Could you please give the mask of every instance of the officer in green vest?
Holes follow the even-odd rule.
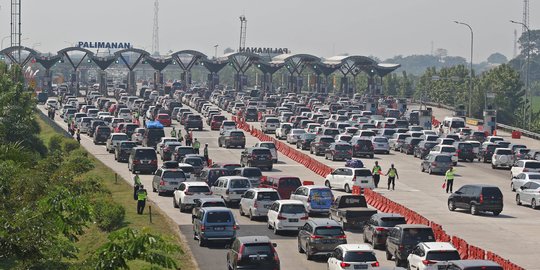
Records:
[[[380,173],[382,169],[378,164],[378,161],[375,161],[375,164],[372,170],[373,178],[376,189],[378,186],[378,184],[380,180]]]
[[[147,192],[143,185],[142,184],[137,192],[137,213],[140,215],[142,215],[144,210],[147,196]]]
[[[394,164],[391,164],[391,169],[390,167],[387,173],[388,179],[388,190],[390,190],[390,186],[392,185],[392,190],[396,189],[395,188],[395,182],[396,176],[399,180],[399,176],[397,170],[394,166]]]
[[[138,173],[135,173],[134,177],[133,175],[134,187],[134,200],[137,200],[137,192],[139,188],[142,184]]]
[[[452,192],[454,179],[455,175],[455,171],[451,165],[450,168],[446,171],[445,175],[446,189],[446,193],[450,192],[451,194]]]
[[[199,154],[200,144],[200,143],[195,137],[193,144],[193,148],[195,153],[198,154]]]
[[[176,129],[175,131],[175,127],[172,127],[172,129],[170,133],[170,136],[176,138],[177,134]]]

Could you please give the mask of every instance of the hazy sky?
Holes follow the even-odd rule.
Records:
[[[214,54],[214,45],[219,44],[220,54],[226,46],[236,49],[239,43],[239,15],[244,14],[248,21],[246,45],[250,47],[287,47],[295,53],[308,53],[324,57],[345,53],[363,55],[372,55],[385,59],[397,55],[430,54],[432,41],[435,48],[446,48],[451,55],[459,55],[469,59],[470,45],[470,32],[465,26],[454,24],[454,19],[466,22],[473,26],[475,37],[475,62],[484,61],[492,52],[501,52],[509,58],[513,56],[514,28],[521,32],[520,26],[509,23],[510,19],[522,21],[522,0],[310,0],[273,0],[269,1],[247,0],[160,0],[159,26],[160,50],[162,54],[170,50],[194,49],[210,55]],[[23,44],[43,52],[54,52],[78,41],[117,41],[130,42],[136,47],[150,50],[152,43],[153,15],[153,0],[22,0],[23,15],[22,22]],[[0,39],[10,34],[10,0],[0,0]],[[540,26],[540,2],[530,1],[530,28],[535,29]],[[9,43],[9,38],[4,41],[4,47]]]

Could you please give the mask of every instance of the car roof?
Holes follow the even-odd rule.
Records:
[[[346,252],[349,251],[368,251],[373,252],[374,250],[372,246],[368,244],[342,244],[337,247],[340,248],[344,251]]]
[[[341,226],[338,222],[329,218],[311,218],[307,221],[312,223],[316,226]]]
[[[422,245],[427,249],[431,251],[441,251],[452,250],[456,250],[456,249],[451,243],[445,242],[423,242],[419,244]]]
[[[267,236],[244,236],[240,237],[235,238],[240,242],[244,244],[259,243],[270,243],[271,241],[269,237]]]

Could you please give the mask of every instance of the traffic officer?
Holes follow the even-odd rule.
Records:
[[[170,131],[170,136],[176,138],[177,134],[177,133],[174,126],[173,125],[171,132]]]
[[[378,161],[375,161],[375,164],[372,170],[373,178],[376,189],[378,186],[378,184],[380,180],[380,176],[382,169],[378,164]]]
[[[206,160],[206,162],[208,166],[210,165],[209,162],[208,146],[208,143],[206,143],[204,149],[203,148],[204,157]]]
[[[198,138],[195,138],[193,144],[193,148],[195,153],[198,154],[199,154],[200,144],[200,142],[196,139]]]
[[[137,213],[140,215],[142,215],[144,210],[147,196],[147,192],[143,185],[140,185],[140,187],[138,191],[137,192]]]
[[[454,179],[455,175],[455,171],[453,168],[453,166],[449,166],[451,167],[446,171],[445,175],[446,189],[446,193],[450,192],[451,194],[452,192]]]
[[[387,173],[388,179],[388,190],[390,190],[390,186],[392,185],[392,190],[394,190],[395,186],[395,182],[396,176],[399,180],[399,176],[397,170],[394,166],[394,164],[391,164],[391,168],[389,169]]]
[[[137,192],[140,186],[142,186],[142,182],[141,181],[138,173],[135,173],[134,177],[133,175],[134,187],[134,200],[137,200]]]

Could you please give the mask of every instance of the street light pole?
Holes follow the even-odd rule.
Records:
[[[468,113],[468,117],[472,117],[472,102],[473,82],[473,52],[474,36],[472,27],[468,24],[463,22],[458,21],[454,21],[454,23],[464,25],[468,27],[470,31],[471,35],[471,43],[470,50],[471,48],[470,57],[470,68],[469,95]]]
[[[527,65],[525,77],[526,97],[525,101],[526,100],[524,108],[524,114],[526,113],[525,111],[527,104],[529,102],[528,117],[527,126],[530,131],[531,126],[532,108],[532,90],[531,92],[529,88],[529,84],[530,52],[531,40],[530,31],[529,27],[525,24],[521,22],[510,20],[511,23],[522,25],[527,31],[528,36],[527,53],[527,62],[526,60]],[[524,118],[527,118],[527,115],[524,115]],[[524,123],[525,125],[525,120]]]

